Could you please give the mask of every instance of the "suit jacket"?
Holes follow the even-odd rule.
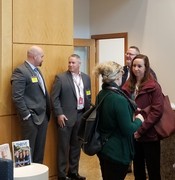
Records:
[[[22,119],[26,117],[30,114],[32,115],[32,120],[33,118],[34,123],[38,124],[42,123],[45,117],[46,114],[48,118],[49,121],[50,115],[50,102],[47,90],[46,89],[45,82],[44,84],[46,92],[44,94],[38,80],[37,81],[36,75],[33,70],[27,62],[23,62],[25,63],[21,65],[15,69],[13,73],[11,78],[12,88],[12,98],[15,104],[17,110],[21,118]],[[41,72],[39,71],[41,75],[42,76]]]
[[[68,121],[66,121],[66,125],[69,126],[73,126],[77,119],[77,97],[75,88],[71,72],[68,71],[64,72],[64,73],[56,75],[54,84],[53,85],[52,93],[51,94],[51,98],[52,100],[54,113],[56,117],[59,115],[64,114],[68,119]],[[84,85],[84,102],[85,102],[84,106],[85,110],[89,109],[90,108],[91,98],[91,85],[89,76],[83,73],[81,73],[82,80]]]
[[[129,70],[128,66],[125,65],[123,68],[124,73],[122,77],[122,83],[120,87],[124,86],[123,85],[126,81],[128,76]]]

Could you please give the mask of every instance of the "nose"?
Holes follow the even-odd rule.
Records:
[[[136,66],[133,68],[136,70],[140,69]]]

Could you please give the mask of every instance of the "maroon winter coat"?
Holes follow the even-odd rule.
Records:
[[[157,81],[153,80],[154,79],[149,79],[144,83],[142,88],[139,92],[135,100],[136,104],[137,104],[138,108],[143,109],[150,105],[151,105],[150,113],[148,115],[146,119],[146,117],[144,118],[145,120],[142,124],[140,128],[138,129],[138,133],[142,136],[137,140],[142,141],[155,141],[160,139],[154,127],[154,126],[160,119],[161,118],[164,106],[163,103],[163,96],[161,88]],[[129,85],[127,81],[122,88],[123,91],[130,97],[132,96],[132,92],[130,92],[128,85]]]

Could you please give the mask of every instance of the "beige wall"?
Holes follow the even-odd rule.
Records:
[[[159,82],[162,86],[164,92],[170,96],[172,102],[175,102],[175,83],[173,83],[174,69],[175,65],[174,56],[174,46],[175,38],[174,34],[175,30],[175,26],[173,23],[175,19],[175,0],[153,0],[126,0],[122,1],[118,0],[111,0],[108,2],[104,0],[95,0],[97,1],[90,0],[90,20],[91,34],[109,33],[124,32],[128,32],[128,45],[135,45],[139,47],[142,53],[147,54],[150,59],[152,68],[154,69],[158,77]]]
[[[174,54],[175,50],[174,46],[175,42],[175,24],[173,23],[175,20],[175,0],[122,0],[108,0],[110,1],[102,0],[90,0],[90,12],[89,16],[90,20],[90,35],[97,34],[115,33],[124,32],[128,32],[128,45],[135,45],[139,47],[142,53],[148,55],[152,67],[155,71],[158,77],[158,79],[163,89],[164,93],[170,95],[171,101],[175,103],[175,86],[174,79],[175,73],[174,69],[175,65]],[[81,27],[79,23],[79,27]],[[74,0],[77,1],[81,0]]]
[[[26,59],[26,51],[28,47],[34,44],[41,46],[45,52],[43,64],[41,68],[49,91],[50,92],[55,75],[59,72],[65,71],[67,68],[67,58],[73,51],[73,0],[37,0],[33,1],[29,0],[1,0],[0,3],[1,14],[0,25],[0,34],[1,38],[0,51],[0,122],[0,130],[1,134],[0,139],[0,144],[5,143],[10,143],[16,140],[20,140],[20,127],[14,106],[11,100],[11,90],[10,79],[13,69],[20,64]],[[57,131],[55,122],[53,116],[52,117],[49,124],[47,136],[44,164],[49,165],[49,176],[53,177],[57,175]]]

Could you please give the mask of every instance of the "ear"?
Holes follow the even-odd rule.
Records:
[[[37,56],[33,56],[33,59],[36,60]]]

